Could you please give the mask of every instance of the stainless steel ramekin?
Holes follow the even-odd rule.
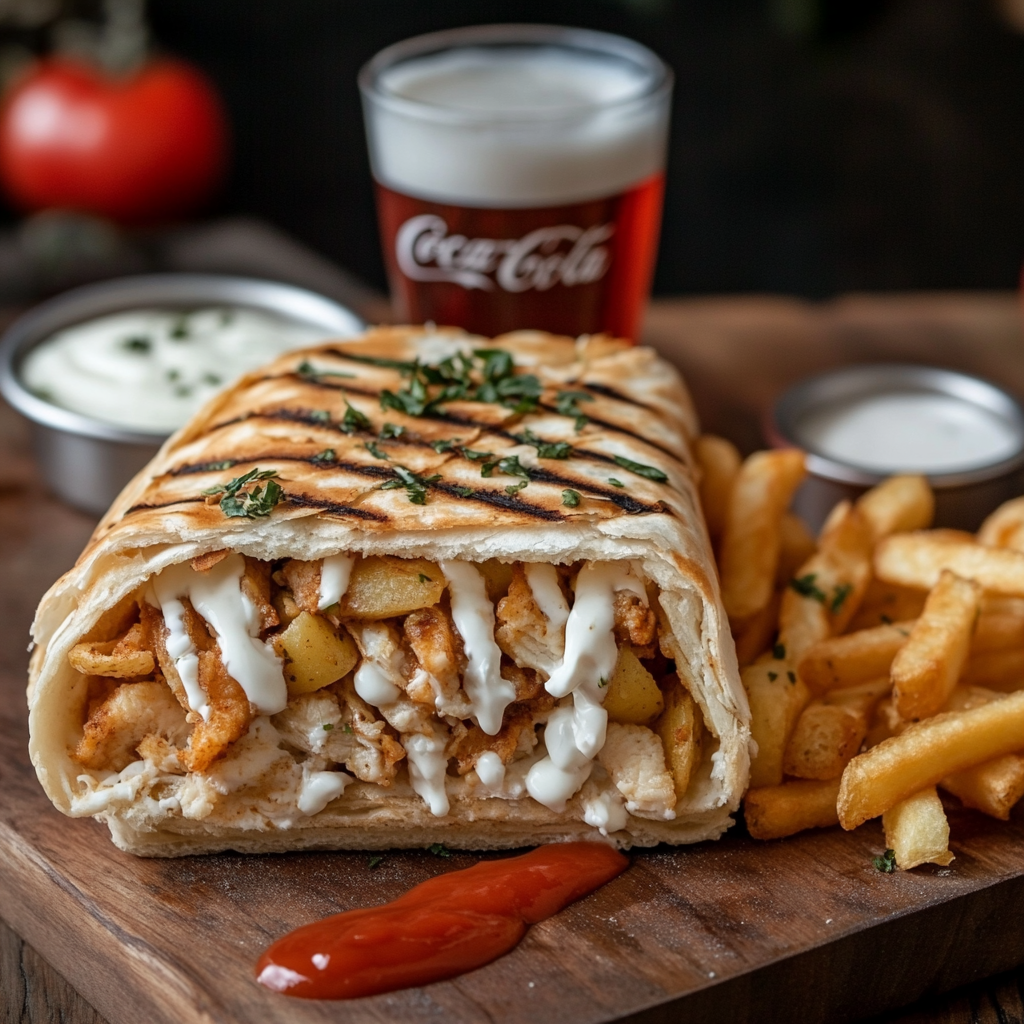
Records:
[[[876,473],[838,461],[816,449],[814,439],[801,430],[802,423],[813,411],[870,395],[913,392],[948,395],[977,406],[1003,419],[1016,436],[1016,451],[1006,459],[954,472],[926,474],[936,496],[936,525],[975,531],[986,515],[1005,500],[1023,493],[1024,479],[1024,409],[1016,399],[990,382],[954,371],[917,365],[875,364],[844,368],[809,378],[785,392],[777,402],[764,430],[772,447],[798,447],[806,450],[808,476],[794,499],[793,509],[816,531],[834,505],[844,498],[854,499],[892,473]]]
[[[159,274],[124,278],[75,289],[43,303],[16,321],[0,340],[0,392],[9,403],[31,421],[33,447],[45,481],[60,498],[82,510],[99,516],[105,511],[126,483],[153,457],[167,434],[131,431],[49,403],[26,389],[20,378],[20,368],[28,351],[60,330],[104,315],[135,309],[193,309],[207,305],[244,307],[270,313],[303,325],[320,328],[329,336],[349,336],[360,333],[366,326],[352,311],[318,294],[286,284],[248,278],[200,274]]]

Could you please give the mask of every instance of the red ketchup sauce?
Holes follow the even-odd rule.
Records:
[[[578,842],[541,847],[525,855],[494,861],[488,861],[423,882],[399,898],[382,906],[341,913],[292,931],[271,945],[257,962],[257,980],[267,987],[291,996],[314,999],[350,999],[438,981],[481,967],[512,949],[524,935],[529,925],[543,920],[617,876],[629,865],[626,856],[600,843]]]

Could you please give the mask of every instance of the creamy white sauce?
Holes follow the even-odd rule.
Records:
[[[621,795],[613,788],[605,788],[584,801],[584,822],[596,828],[604,835],[624,829],[628,821],[628,814]]]
[[[446,790],[447,766],[444,737],[440,735],[427,735],[416,733],[401,736],[408,760],[408,768],[412,789],[426,802],[433,816],[443,817],[449,813],[449,801]]]
[[[392,644],[391,634],[386,624],[371,622],[354,627],[353,634],[358,641],[363,659],[354,676],[354,684],[357,694],[368,703],[376,707],[396,701],[401,695],[401,672],[404,655],[401,648]]]
[[[151,602],[161,608],[168,633],[166,644],[168,654],[173,661],[184,688],[190,709],[200,714],[204,721],[209,721],[211,711],[206,694],[198,682],[198,655],[184,624],[184,606],[182,601],[165,594]]]
[[[186,597],[215,633],[224,665],[229,675],[239,683],[251,703],[263,714],[274,714],[286,708],[288,698],[282,662],[272,648],[258,639],[260,624],[256,609],[242,591],[240,583],[244,568],[242,555],[233,552],[204,573],[194,571],[189,563],[182,563],[163,570],[153,581],[146,594],[147,600],[161,609],[168,603],[172,608]],[[179,621],[179,635],[172,634],[179,649],[183,649],[184,624]],[[186,689],[191,709],[201,712],[206,697],[195,707]],[[186,659],[190,652],[185,650],[181,657]]]
[[[490,794],[496,796],[500,795],[502,791],[506,772],[505,766],[498,754],[492,751],[486,751],[479,755],[474,766],[478,778],[483,788]]]
[[[544,735],[547,756],[533,765],[527,775],[526,784],[528,793],[539,803],[558,813],[564,812],[567,802],[580,788],[589,776],[593,766],[593,760],[578,749],[574,733],[573,720],[573,708],[567,705],[554,710],[548,720]]]
[[[354,684],[357,694],[366,702],[376,707],[396,701],[401,694],[401,689],[390,680],[387,672],[374,662],[364,659],[354,676]]]
[[[524,566],[525,575],[535,601],[549,624],[548,632],[559,632],[564,626],[569,616],[569,607],[559,583],[559,576],[556,567],[547,563],[534,563],[526,562]]]
[[[339,554],[324,558],[322,563],[319,592],[318,609],[323,610],[339,602],[347,591],[354,562],[354,556],[347,554]]]
[[[29,389],[58,406],[131,429],[167,434],[185,423],[212,395],[244,374],[285,352],[326,338],[330,333],[263,312],[244,308],[216,308],[191,311],[136,310],[98,318],[61,331],[34,348],[23,363],[22,378]]]
[[[303,814],[314,815],[320,812],[333,800],[342,794],[348,784],[355,780],[344,772],[330,771],[310,771],[304,766],[298,801],[298,808]]]
[[[450,560],[439,563],[449,585],[453,621],[463,641],[468,664],[463,679],[463,687],[473,706],[473,718],[487,735],[495,735],[500,731],[505,708],[515,700],[515,688],[511,682],[502,678],[500,672],[501,651],[494,639],[495,615],[493,606],[487,595],[484,578],[476,567],[468,562]]]
[[[972,403],[948,394],[898,392],[872,395],[810,412],[798,423],[798,439],[813,450],[840,462],[881,472],[947,472],[995,463],[1014,455],[1022,447],[1019,432],[1003,417]]]

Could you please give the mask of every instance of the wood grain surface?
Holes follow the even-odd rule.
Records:
[[[1024,815],[1005,825],[951,807],[953,866],[888,876],[874,870],[870,860],[884,845],[877,823],[849,835],[832,829],[760,845],[737,833],[703,847],[637,853],[630,871],[603,889],[534,929],[512,955],[456,981],[339,1006],[287,1000],[259,989],[250,978],[258,951],[287,928],[339,909],[370,905],[440,871],[474,862],[468,854],[444,860],[416,852],[390,854],[375,871],[359,853],[142,861],[117,852],[100,825],[57,815],[40,791],[25,755],[24,688],[26,629],[39,594],[75,557],[92,523],[48,499],[36,484],[19,422],[3,409],[0,416],[0,763],[0,914],[31,947],[0,931],[0,1009],[9,1021],[82,1020],[95,1008],[112,1024],[141,1021],[522,1021],[677,1020],[808,1021],[861,1018],[1014,967],[1024,959]],[[778,390],[811,369],[876,358],[926,361],[979,372],[1024,391],[1024,350],[1016,301],[1012,296],[862,298],[816,307],[775,300],[706,300],[657,304],[650,317],[649,338],[685,369],[706,426],[754,448],[761,416]],[[1022,1007],[1015,974],[886,1020],[1020,1020]],[[63,974],[90,1005],[82,1004],[36,955]]]

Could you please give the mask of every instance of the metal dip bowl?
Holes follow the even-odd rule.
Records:
[[[156,453],[168,434],[129,430],[55,405],[30,392],[20,380],[20,368],[29,350],[63,329],[113,313],[145,309],[193,309],[207,305],[239,307],[270,313],[303,326],[322,329],[326,336],[351,336],[363,331],[365,323],[350,310],[318,294],[289,285],[249,278],[199,274],[162,274],[131,277],[78,288],[47,301],[17,320],[0,339],[0,391],[7,402],[31,421],[33,448],[45,481],[60,498],[81,510],[100,516],[126,484]]]
[[[850,367],[812,377],[786,391],[776,404],[764,431],[773,447],[801,447],[807,454],[808,475],[793,502],[793,509],[816,531],[837,502],[845,498],[853,499],[896,472],[917,472],[913,466],[877,472],[837,460],[820,449],[808,425],[815,414],[871,397],[893,394],[942,395],[972,405],[1001,421],[1014,444],[1012,453],[996,462],[981,463],[947,472],[925,472],[936,496],[936,525],[975,531],[986,515],[1007,499],[1022,494],[1024,458],[1024,407],[1011,395],[987,381],[958,372],[917,365],[881,364]]]

